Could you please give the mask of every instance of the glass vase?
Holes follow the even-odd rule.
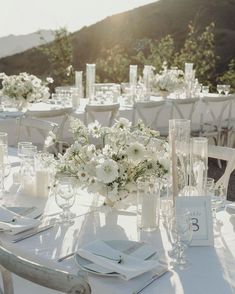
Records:
[[[169,121],[169,137],[170,155],[172,164],[171,168],[172,182],[172,188],[173,202],[175,197],[179,196],[188,195],[190,171],[190,120],[182,119],[174,119]]]
[[[87,64],[86,67],[86,98],[90,99],[89,100],[89,104],[94,99],[95,91],[95,79],[96,65],[94,64]]]

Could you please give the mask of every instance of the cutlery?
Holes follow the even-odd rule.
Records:
[[[48,225],[41,227],[40,227],[35,231],[31,232],[26,235],[22,236],[11,241],[12,243],[16,243],[24,240],[31,237],[36,235],[40,233],[48,230],[54,227],[54,223],[53,225]]]
[[[0,219],[0,222],[9,223],[14,223],[20,218],[23,216],[27,216],[30,213],[36,209],[36,207],[28,207],[30,208],[26,208],[22,213],[19,213],[19,215],[13,217],[13,218],[6,220]]]
[[[142,286],[131,294],[138,294],[142,292],[144,290],[150,285],[155,282],[155,281],[169,271],[168,270],[168,269],[167,268],[163,268],[162,271],[152,276],[153,277]]]
[[[66,259],[76,254],[77,252],[78,251],[73,251],[75,252],[72,252],[68,254],[57,259],[57,262],[61,262]]]

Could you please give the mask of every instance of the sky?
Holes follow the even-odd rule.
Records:
[[[78,30],[83,26],[92,24],[109,16],[117,13],[122,12],[157,1],[149,0],[0,0],[1,6],[0,29],[0,37],[12,34],[16,35],[32,33],[41,29],[58,29],[59,27],[66,26],[68,30],[72,32]]]

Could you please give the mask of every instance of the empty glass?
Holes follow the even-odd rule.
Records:
[[[0,132],[0,197],[2,197],[6,191],[5,189],[4,182],[4,178],[9,175],[11,166],[8,159],[8,134],[4,132]]]
[[[180,209],[172,218],[171,225],[170,230],[171,228],[171,237],[172,235],[171,241],[173,242],[174,246],[174,254],[175,252],[173,264],[174,262],[174,264],[179,266],[180,269],[187,269],[190,265],[186,258],[186,254],[185,253],[187,246],[191,243],[193,231],[192,226],[190,214],[186,209]]]
[[[225,95],[228,95],[230,91],[230,85],[223,85],[223,91]]]
[[[205,95],[209,93],[209,86],[202,86],[202,94]]]
[[[219,84],[217,86],[217,91],[219,94],[220,95],[221,95],[224,89],[223,90],[223,85]]]
[[[56,190],[55,199],[57,204],[63,211],[60,215],[60,223],[69,224],[73,223],[72,219],[71,219],[73,215],[70,211],[70,209],[73,205],[75,201],[75,188],[74,190],[75,183],[75,179],[74,177],[66,176],[60,176],[56,184]]]

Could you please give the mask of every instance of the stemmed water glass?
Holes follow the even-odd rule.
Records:
[[[230,90],[230,85],[223,85],[223,90],[225,95],[227,96],[229,94]]]
[[[217,91],[219,94],[220,96],[222,94],[223,90],[223,85],[219,84],[217,86]]]
[[[177,211],[172,218],[171,222],[170,227],[171,242],[173,243],[173,249],[171,253],[171,257],[173,258],[173,264],[179,266],[180,269],[187,269],[190,265],[186,258],[186,250],[187,246],[191,243],[193,231],[190,214],[188,210],[180,209],[182,210]]]
[[[69,224],[74,223],[72,219],[73,215],[70,210],[70,208],[74,205],[75,199],[75,178],[70,176],[65,175],[61,176],[60,176],[57,180],[55,192],[55,199],[58,206],[63,210],[61,214],[60,213],[60,218],[59,223]]]

